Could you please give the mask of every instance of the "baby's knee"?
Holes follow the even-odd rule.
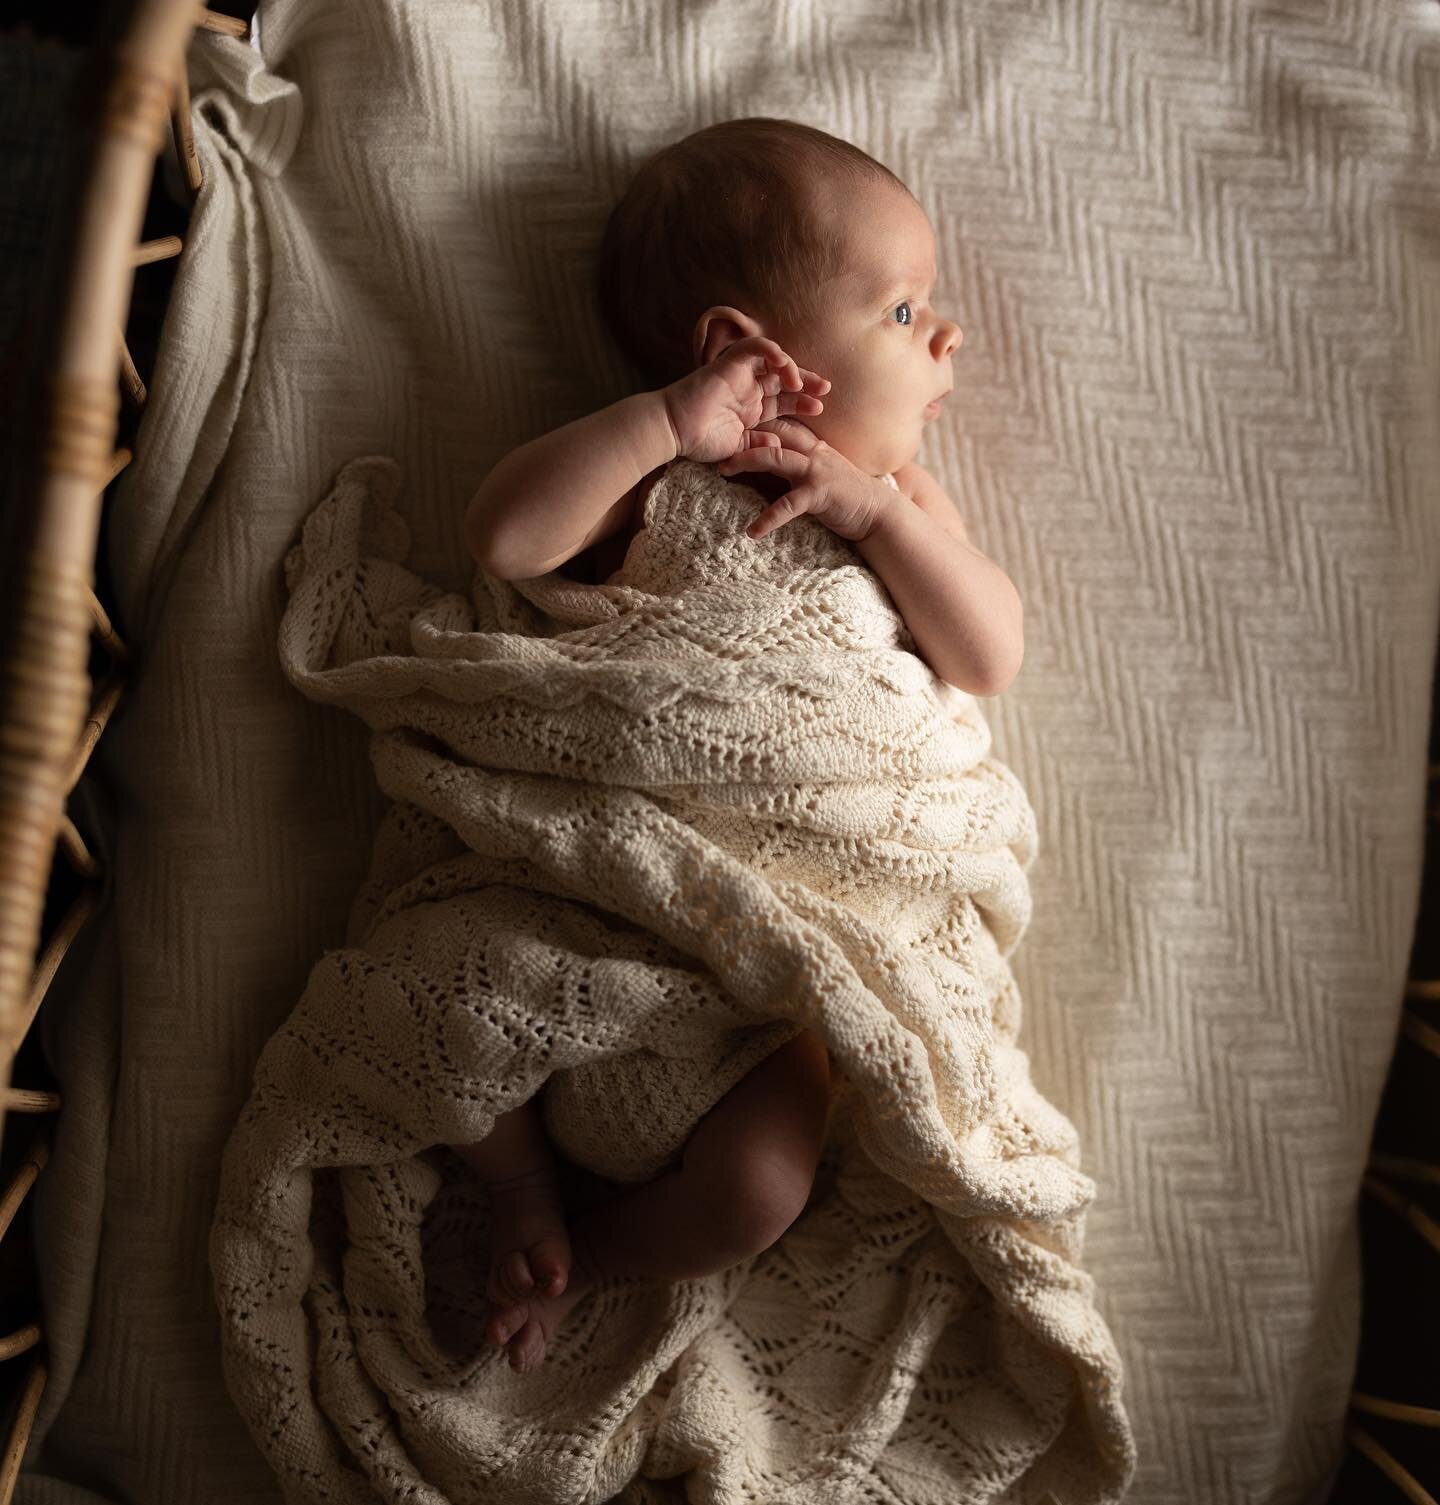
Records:
[[[807,1030],[781,1048],[754,1073],[762,1093],[751,1103],[742,1128],[710,1162],[717,1207],[737,1226],[746,1253],[758,1252],[774,1243],[802,1213],[810,1197],[823,1142],[828,1111],[830,1077],[827,1051],[817,1036]]]
[[[756,1254],[774,1244],[798,1218],[808,1202],[813,1187],[815,1164],[752,1152],[734,1157],[722,1184],[712,1190],[718,1194],[716,1209],[735,1242],[740,1257]]]
[[[805,1029],[752,1068],[703,1119],[684,1148],[683,1173],[705,1206],[706,1220],[732,1246],[737,1259],[771,1246],[803,1211],[811,1193],[828,1117],[830,1079],[828,1055],[821,1039]]]

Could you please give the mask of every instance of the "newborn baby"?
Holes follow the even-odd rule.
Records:
[[[946,682],[976,695],[997,695],[1016,675],[1023,655],[1021,600],[1006,574],[974,546],[945,491],[913,458],[924,430],[953,384],[951,361],[963,332],[928,301],[937,277],[935,237],[923,208],[892,173],[850,144],[795,122],[758,118],[712,125],[663,150],[645,164],[611,217],[601,255],[601,299],[614,334],[655,386],[548,433],[505,455],[485,479],[466,512],[466,539],[480,567],[501,579],[531,578],[569,563],[578,578],[603,581],[624,557],[649,490],[677,458],[702,462],[761,491],[768,504],[746,531],[756,541],[805,513],[850,542],[884,584],[928,664]],[[829,1055],[817,1034],[805,1029],[756,1065],[698,1122],[678,1165],[644,1184],[616,1188],[567,1226],[555,1165],[534,1099],[499,1117],[485,1141],[453,1148],[486,1183],[491,1209],[486,1331],[518,1371],[536,1368],[570,1307],[598,1282],[623,1275],[689,1279],[727,1267],[772,1245],[806,1206],[825,1135],[830,1095]]]

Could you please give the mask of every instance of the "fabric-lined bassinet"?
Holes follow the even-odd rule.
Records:
[[[1195,27],[1137,1],[1018,13],[999,3],[898,24],[886,6],[800,10],[780,51],[736,12],[617,18],[597,5],[421,7],[267,5],[259,44],[213,33],[188,53],[201,185],[135,455],[110,506],[117,624],[141,662],[130,698],[95,755],[117,804],[81,782],[114,885],[41,1016],[70,1119],[37,1185],[37,1250],[46,1271],[48,1367],[17,1500],[277,1498],[220,1380],[203,1252],[218,1156],[259,1051],[340,929],[381,809],[359,731],[287,694],[272,657],[284,545],[344,460],[382,447],[414,475],[416,569],[463,590],[462,503],[499,452],[621,391],[614,371],[565,387],[543,303],[568,309],[580,359],[609,362],[583,295],[590,234],[639,153],[704,120],[742,113],[811,114],[887,161],[927,203],[967,335],[954,428],[924,457],[1026,598],[1029,653],[1019,682],[985,712],[1031,790],[1042,825],[1034,924],[1016,961],[1036,1078],[1075,1121],[1099,1192],[1084,1254],[1126,1361],[1142,1456],[1134,1500],[1301,1499],[1321,1489],[1338,1453],[1359,1312],[1352,1216],[1369,1126],[1394,1042],[1398,993],[1420,874],[1412,823],[1435,633],[1434,102],[1434,14],[1398,5],[1321,20],[1237,6],[1243,25]],[[652,27],[665,55],[697,49],[713,66],[629,75]],[[842,71],[858,46],[869,60],[862,101]],[[796,76],[797,58],[833,56],[835,77]],[[73,639],[63,725],[80,721]],[[746,79],[745,97],[711,95],[719,78]]]

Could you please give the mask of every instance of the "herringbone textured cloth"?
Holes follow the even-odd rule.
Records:
[[[1140,1462],[1130,1498],[1144,1504],[1306,1501],[1338,1460],[1360,1316],[1355,1201],[1395,1033],[1419,886],[1425,747],[1440,568],[1439,7],[1421,0],[1168,4],[1150,0],[665,4],[660,0],[279,0],[262,11],[262,49],[200,33],[190,52],[197,143],[206,178],[184,251],[148,409],[109,531],[121,626],[138,650],[137,683],[71,804],[107,863],[108,903],[67,960],[43,1018],[66,1105],[36,1201],[51,1373],[17,1495],[20,1505],[207,1500],[275,1505],[279,1487],[225,1389],[206,1252],[221,1159],[261,1047],[293,1008],[317,955],[340,944],[382,811],[361,722],[298,697],[275,661],[285,553],[300,521],[348,459],[382,450],[403,467],[416,573],[463,592],[472,578],[460,531],[466,500],[502,453],[631,389],[594,308],[589,277],[606,212],[645,153],[701,124],[756,113],[810,120],[874,153],[914,189],[937,231],[940,302],[966,329],[952,400],[920,456],[1024,598],[1027,655],[1018,679],[985,707],[998,755],[1022,780],[1039,822],[1032,922],[1014,962],[1035,1086],[1073,1122],[1096,1191],[1083,1256],[1123,1361]]]

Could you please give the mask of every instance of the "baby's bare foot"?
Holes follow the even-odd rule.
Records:
[[[519,1372],[528,1372],[539,1367],[565,1318],[574,1305],[598,1283],[598,1273],[578,1248],[575,1263],[563,1292],[557,1296],[533,1294],[527,1299],[516,1303],[491,1303],[487,1313],[486,1334],[492,1342],[507,1345],[510,1367]]]
[[[565,1289],[570,1274],[571,1252],[564,1210],[553,1165],[543,1165],[504,1180],[487,1182],[491,1213],[490,1232],[491,1261],[485,1295],[501,1308],[543,1297],[559,1296]]]

